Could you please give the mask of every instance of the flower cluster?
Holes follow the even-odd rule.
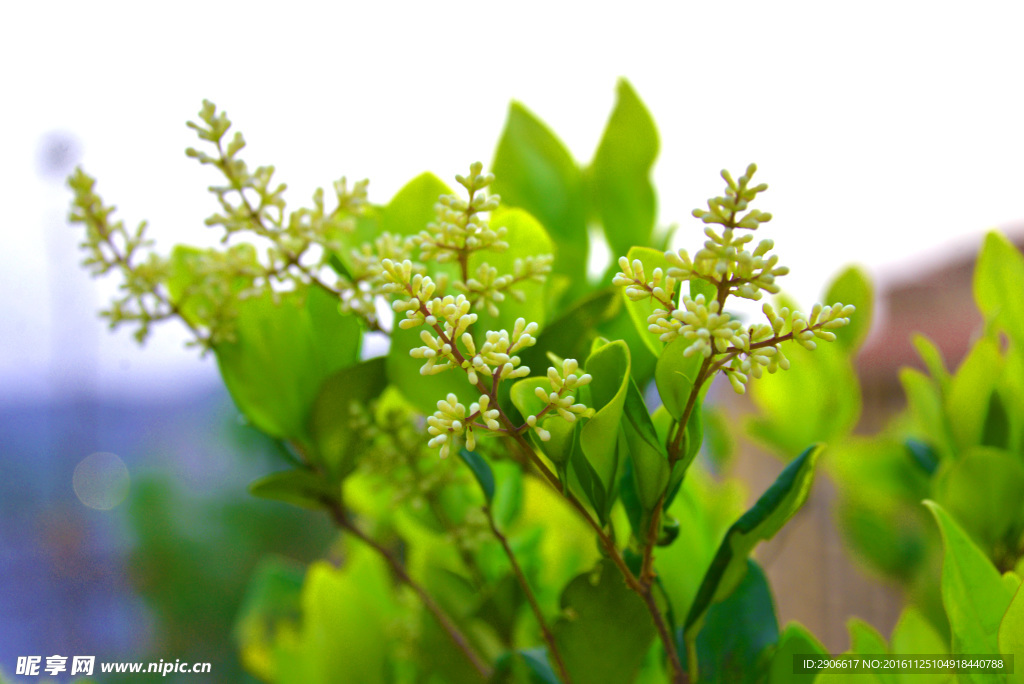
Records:
[[[436,220],[411,240],[421,248],[421,258],[426,261],[447,262],[463,258],[467,253],[487,249],[498,252],[508,249],[508,243],[504,241],[506,230],[503,226],[493,230],[480,214],[498,209],[500,197],[496,195],[488,197],[483,191],[495,180],[493,174],[482,174],[482,163],[476,162],[471,165],[469,176],[456,175],[456,181],[470,193],[467,200],[454,195],[442,195],[435,206]]]
[[[579,417],[590,417],[595,412],[581,403],[575,403],[575,397],[567,393],[589,384],[593,378],[588,374],[579,374],[578,360],[569,358],[562,361],[562,368],[549,367],[547,375],[551,388],[550,393],[541,387],[535,387],[535,394],[545,405],[543,409],[535,415],[526,416],[526,425],[535,431],[542,442],[550,439],[550,432],[539,425],[537,420],[548,414],[554,413],[571,424]]]
[[[493,431],[500,429],[498,419],[500,410],[490,408],[490,396],[485,394],[480,396],[479,400],[471,405],[468,410],[463,404],[459,403],[456,395],[449,393],[446,398],[437,403],[437,411],[427,418],[428,432],[433,438],[427,443],[430,448],[440,447],[440,458],[447,458],[455,436],[463,436],[467,449],[473,450],[476,446],[475,428]],[[482,422],[475,423],[476,419]]]
[[[691,258],[685,250],[665,252],[668,269],[655,268],[649,280],[640,260],[619,259],[620,271],[613,280],[614,284],[625,288],[625,296],[633,301],[651,300],[655,305],[648,319],[648,330],[666,343],[680,337],[690,342],[683,354],[704,356],[709,372],[724,371],[737,392],[743,393],[748,379],[761,377],[763,368],[769,372],[788,369],[789,363],[780,346],[783,341],[793,340],[808,349],[815,349],[815,339],[830,341],[835,339],[834,330],[848,324],[855,307],[838,303],[829,306],[815,305],[810,315],[784,308],[777,312],[769,303],[762,308],[768,322],[745,327],[722,308],[730,295],[757,301],[764,292],[778,294],[777,278],[789,272],[787,267],[778,266],[778,256],[769,254],[775,244],[770,240],[762,240],[750,251],[753,235],[742,231],[752,231],[771,219],[771,215],[749,207],[759,193],[767,189],[765,184],[749,185],[757,166],[752,164],[737,181],[725,170],[722,175],[727,184],[725,196],[708,199],[708,210],[696,210],[692,213],[706,224],[704,246]],[[693,298],[684,294],[676,305],[676,288],[680,281],[702,279],[715,287],[715,296],[708,302],[703,294]]]

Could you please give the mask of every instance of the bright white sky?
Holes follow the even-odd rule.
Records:
[[[42,135],[55,130],[71,132],[83,146],[82,162],[130,225],[147,217],[160,246],[212,240],[201,221],[214,207],[204,188],[213,178],[182,154],[194,138],[183,122],[194,117],[204,96],[226,110],[249,141],[248,162],[275,164],[293,203],[307,202],[312,190],[340,176],[371,179],[371,200],[384,203],[405,181],[426,169],[448,179],[475,159],[490,162],[510,98],[521,100],[553,128],[580,161],[589,161],[613,102],[616,77],[629,77],[659,124],[663,144],[656,168],[661,224],[681,222],[683,243],[696,245],[700,232],[689,211],[720,190],[719,170],[757,161],[761,178],[772,186],[762,206],[777,217],[767,228],[782,258],[795,271],[784,285],[805,303],[817,296],[829,276],[851,261],[887,278],[917,268],[951,248],[971,252],[985,229],[1024,222],[1024,130],[1022,110],[1024,2],[807,2],[651,3],[560,3],[549,0],[498,7],[492,3],[277,3],[193,2],[17,3],[8,7],[0,27],[2,249],[0,253],[0,399],[72,388],[141,392],[211,376],[214,365],[180,349],[181,335],[167,327],[140,353],[125,332],[110,336],[92,316],[108,290],[93,285],[75,265],[77,234],[61,225],[68,194],[37,173],[36,155]]]

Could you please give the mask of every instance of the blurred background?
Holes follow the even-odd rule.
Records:
[[[17,655],[88,654],[113,660],[176,658],[213,662],[217,681],[242,681],[229,637],[248,577],[267,553],[303,562],[323,554],[331,532],[302,513],[248,497],[244,485],[274,468],[275,447],[241,423],[218,379],[214,362],[182,347],[184,331],[164,325],[140,351],[128,332],[108,333],[96,315],[116,284],[91,280],[78,265],[80,234],[66,223],[70,194],[63,181],[77,163],[99,179],[98,191],[130,226],[148,218],[159,248],[217,241],[202,225],[216,203],[204,190],[214,178],[182,153],[195,137],[185,126],[207,97],[226,110],[248,141],[247,161],[275,164],[292,207],[308,202],[313,190],[343,176],[371,179],[370,200],[380,204],[423,169],[448,180],[474,160],[490,161],[511,98],[521,101],[548,123],[580,161],[590,160],[611,109],[617,77],[628,77],[660,125],[661,151],[655,170],[661,225],[680,223],[675,242],[690,247],[702,237],[689,211],[720,190],[719,170],[758,162],[778,253],[793,272],[783,286],[805,305],[818,296],[829,277],[850,261],[864,265],[880,289],[874,332],[860,359],[868,422],[877,427],[900,398],[894,370],[914,361],[908,331],[929,332],[955,365],[977,325],[969,292],[971,265],[984,231],[995,227],[1020,238],[1024,220],[1024,128],[1020,123],[1024,63],[1018,47],[1024,6],[1016,2],[942,3],[633,3],[612,11],[584,3],[290,3],[286,5],[181,2],[159,9],[147,4],[46,2],[7,7],[0,28],[1,247],[0,263],[0,670],[12,674]],[[780,594],[780,619],[801,618],[834,652],[846,648],[843,620],[855,611],[887,630],[898,599],[849,565],[829,529],[828,491],[816,497],[799,533],[778,542],[816,547],[824,587],[785,586],[786,573],[765,562]],[[779,465],[747,464],[756,492]],[[610,255],[597,253],[590,264],[600,274]],[[836,598],[835,587],[853,582],[848,599]]]

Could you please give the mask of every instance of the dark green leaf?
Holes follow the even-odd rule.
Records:
[[[567,668],[574,681],[589,684],[624,684],[633,681],[655,635],[654,625],[641,599],[626,587],[617,570],[609,561],[602,561],[594,572],[579,575],[569,583],[562,594],[561,603],[563,615],[553,626],[554,637]]]
[[[1002,448],[1009,447],[1010,433],[1009,416],[1005,405],[1000,396],[999,392],[994,390],[990,396],[989,403],[982,434],[981,445]]]
[[[779,641],[779,629],[772,595],[763,571],[753,560],[747,559],[747,570],[743,579],[732,595],[709,610],[704,625],[697,638],[697,650],[700,676],[703,681],[751,684],[762,681],[772,654],[771,648]],[[681,658],[687,653],[680,629],[678,634]]]
[[[547,353],[553,353],[560,357],[581,359],[587,356],[598,325],[614,317],[621,309],[622,304],[618,292],[618,288],[608,287],[596,291],[574,303],[562,314],[542,328],[534,346],[526,349],[520,354],[523,364],[533,369],[541,369],[547,362]]]
[[[589,171],[592,184],[592,198],[602,222],[607,240],[614,256],[624,255],[633,245],[646,245],[650,240],[656,213],[656,195],[649,175],[658,153],[659,142],[656,127],[648,111],[628,82],[624,78],[618,82],[616,105],[609,120]]]
[[[549,661],[547,647],[536,647],[538,648],[526,649],[519,651],[519,655],[527,666],[535,681],[541,684],[560,684],[559,680],[554,671]]]
[[[747,570],[747,556],[759,542],[772,538],[802,505],[808,496],[813,479],[815,464],[823,448],[820,444],[807,449],[784,469],[775,482],[758,500],[727,532],[706,574],[686,620],[685,633],[688,642],[692,643],[701,629],[708,611],[712,605],[725,599],[739,586]]]
[[[483,492],[488,506],[492,503],[495,491],[495,482],[494,475],[489,463],[478,453],[462,448],[458,452],[461,459],[468,465],[481,488]]]
[[[323,476],[308,470],[296,469],[297,470],[282,471],[266,476],[250,484],[249,491],[255,496],[262,498],[281,501],[305,508],[316,509],[324,508],[326,501],[338,500],[340,489],[333,485]]]
[[[493,187],[494,192],[500,194],[504,205],[523,208],[539,220],[547,230],[557,247],[557,259],[552,272],[570,277],[570,292],[578,295],[585,289],[588,240],[586,225],[586,206],[581,171],[562,143],[537,117],[518,102],[512,102],[506,124],[496,151],[492,169],[496,177]]]

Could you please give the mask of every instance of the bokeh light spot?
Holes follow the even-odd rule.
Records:
[[[83,459],[75,468],[72,480],[73,488],[77,497],[85,506],[99,510],[112,510],[127,497],[130,481],[129,471],[123,461],[115,454],[107,452],[95,452]]]

